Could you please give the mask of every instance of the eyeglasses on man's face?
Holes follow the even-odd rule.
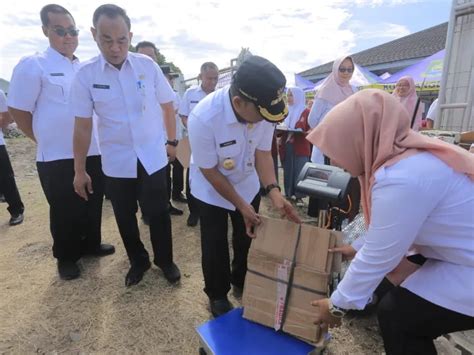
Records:
[[[61,37],[65,37],[68,33],[71,37],[77,37],[79,33],[79,30],[75,28],[71,28],[67,29],[60,27],[56,27],[58,28],[52,28],[51,30],[59,36]]]
[[[353,73],[354,69],[353,68],[349,68],[341,67],[339,68],[339,72],[343,73],[345,72],[349,73]]]

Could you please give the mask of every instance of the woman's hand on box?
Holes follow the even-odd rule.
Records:
[[[325,299],[316,300],[310,303],[313,307],[318,307],[318,311],[315,319],[314,324],[320,325],[323,329],[329,327],[329,328],[341,326],[341,318],[333,316],[329,311],[329,301],[326,297]]]

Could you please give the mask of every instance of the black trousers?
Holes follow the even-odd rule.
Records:
[[[172,162],[168,163],[166,170],[166,175],[168,184],[167,188],[169,199],[172,197],[175,198],[181,195],[184,187],[184,181],[183,176],[184,170],[182,164],[176,159]]]
[[[251,238],[247,236],[243,217],[239,211],[231,211],[223,208],[208,204],[200,200],[196,199],[199,205],[200,226],[201,232],[202,267],[204,276],[205,286],[204,290],[210,299],[220,299],[225,297],[230,289],[230,283],[243,289],[247,268],[247,258],[248,252],[251,242]],[[230,262],[228,242],[228,216],[230,216],[233,228],[232,239],[233,253],[232,268],[230,268]],[[260,203],[260,196],[258,193],[251,204],[258,213]]]
[[[191,214],[198,215],[198,209],[200,204],[196,198],[192,195],[191,190],[189,179],[190,172],[190,168],[186,169],[186,195],[188,206],[190,213]]]
[[[24,206],[21,199],[15,180],[13,169],[5,145],[0,145],[0,192],[3,194],[8,205],[7,209],[12,216],[16,216],[24,211]]]
[[[137,172],[137,178],[118,178],[106,177],[107,190],[111,200],[118,228],[128,256],[132,265],[142,265],[149,261],[149,255],[140,239],[140,237],[136,215],[138,209],[137,200],[144,215],[148,216],[149,220],[150,236],[154,254],[154,263],[161,267],[171,264],[173,260],[172,249],[172,238],[171,221],[169,213],[166,174],[166,166],[149,176],[142,164],[138,161]]]
[[[74,159],[59,160],[48,162],[37,162],[37,168],[42,188],[50,207],[50,229],[53,240],[53,255],[56,259],[77,261],[83,253],[98,247],[101,242],[101,224],[104,187],[104,176],[101,169],[101,156],[89,156],[86,161],[86,170],[92,180],[93,194],[89,195],[89,200],[85,201],[74,192],[73,184],[74,174]]]
[[[402,287],[396,287],[387,293],[378,306],[378,316],[379,324],[384,342],[385,351],[387,355],[436,354],[436,350],[433,341],[434,339],[443,334],[470,329],[474,329],[474,318],[439,306],[430,302]]]

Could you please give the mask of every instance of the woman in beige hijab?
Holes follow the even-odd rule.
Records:
[[[379,90],[363,90],[349,98],[329,112],[324,121],[306,138],[331,159],[332,164],[341,167],[360,180],[362,194],[362,203],[368,231],[356,245],[341,248],[345,257],[354,257],[347,272],[330,299],[314,301],[313,305],[319,308],[315,322],[331,326],[338,325],[345,312],[351,309],[363,309],[371,300],[374,291],[383,278],[397,267],[409,270],[382,299],[378,306],[378,318],[387,354],[437,354],[432,340],[442,334],[474,328],[474,304],[472,300],[474,289],[474,156],[462,149],[436,139],[423,136],[410,129],[410,116],[395,97]],[[413,246],[424,257],[420,267],[406,267],[409,263],[404,256]]]

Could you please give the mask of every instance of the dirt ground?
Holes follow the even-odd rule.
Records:
[[[51,354],[127,353],[168,354],[198,354],[199,341],[195,328],[210,318],[206,297],[202,290],[203,282],[200,264],[200,252],[199,229],[186,226],[186,215],[172,218],[175,261],[179,266],[183,276],[179,285],[170,287],[156,266],[149,270],[140,284],[130,288],[124,288],[124,278],[129,266],[118,232],[110,203],[105,200],[103,214],[103,241],[114,244],[117,249],[114,255],[98,259],[82,259],[79,263],[83,274],[79,279],[65,282],[58,278],[55,261],[51,252],[52,241],[49,231],[48,206],[41,189],[35,167],[35,146],[25,138],[7,139],[7,147],[16,175],[21,195],[26,207],[24,224],[13,227],[8,226],[9,216],[4,204],[0,205],[0,341],[0,353],[24,354],[28,353]],[[333,338],[328,347],[327,354],[382,354],[383,349],[375,317],[346,319],[342,327],[332,332]],[[146,248],[151,251],[147,226],[139,225]],[[263,198],[263,214],[270,214],[267,201]],[[232,303],[239,305],[238,301],[230,296]]]

